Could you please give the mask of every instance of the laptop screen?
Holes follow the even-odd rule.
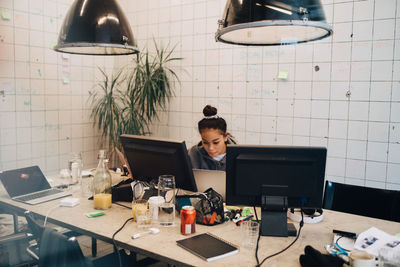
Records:
[[[0,173],[0,178],[4,186],[10,197],[14,197],[31,193],[52,188],[38,166],[33,166],[31,167],[23,168],[19,169],[11,170]]]

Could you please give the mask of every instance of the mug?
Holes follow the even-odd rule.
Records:
[[[364,251],[353,251],[349,253],[350,266],[353,267],[375,267],[376,265],[375,256],[368,253]]]

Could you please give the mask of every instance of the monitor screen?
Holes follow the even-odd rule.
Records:
[[[281,208],[285,213],[288,208],[321,208],[322,204],[325,171],[326,155],[326,148],[318,147],[269,146],[263,146],[227,145],[227,152],[226,179],[226,204],[233,205],[260,206],[267,209],[264,203],[270,201],[274,203],[283,203]]]
[[[157,182],[159,175],[169,174],[175,176],[176,187],[182,189],[196,192],[197,190],[190,161],[188,155],[187,149],[184,141],[177,141],[158,138],[132,135],[121,135],[120,137],[124,152],[131,170],[134,179],[142,181],[149,182],[153,180]]]

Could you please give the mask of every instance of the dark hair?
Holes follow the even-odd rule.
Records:
[[[198,122],[198,129],[200,133],[205,129],[215,129],[220,130],[223,135],[227,135],[227,126],[226,122],[222,117],[216,116],[217,114],[217,108],[214,107],[209,105],[206,105],[203,110],[204,118]]]

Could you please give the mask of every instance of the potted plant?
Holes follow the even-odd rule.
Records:
[[[149,134],[149,127],[152,121],[158,117],[157,110],[165,110],[168,101],[172,95],[172,81],[175,80],[179,82],[179,78],[173,68],[168,65],[173,61],[183,59],[171,56],[175,48],[169,49],[169,47],[161,48],[154,42],[155,48],[155,54],[150,53],[147,49],[136,56],[132,62],[120,69],[114,74],[108,75],[104,70],[100,70],[104,78],[97,86],[101,89],[90,92],[89,98],[91,109],[90,117],[93,121],[94,126],[102,132],[102,141],[108,141],[109,152],[113,154],[115,148],[121,149],[119,138],[120,134],[136,134],[140,135]]]

